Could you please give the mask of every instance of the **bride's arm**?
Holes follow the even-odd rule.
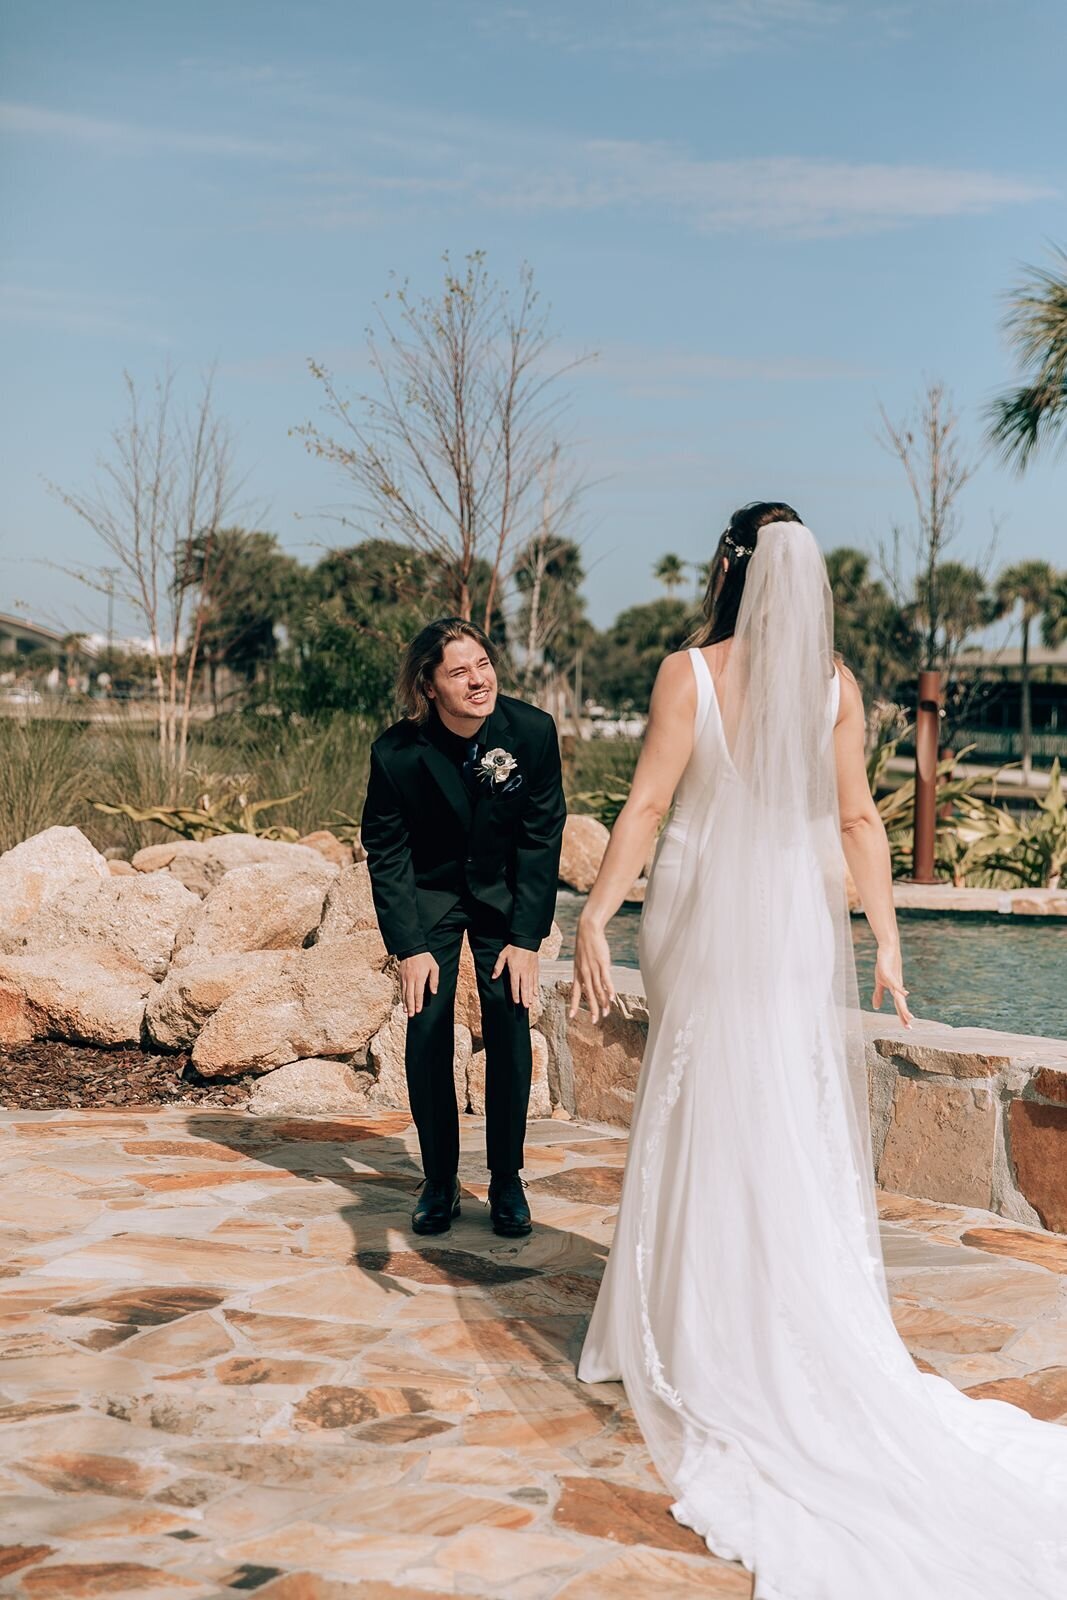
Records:
[[[628,798],[618,816],[600,870],[578,923],[570,1015],[576,1015],[584,992],[595,1023],[614,1000],[610,953],[604,930],[643,868],[658,828],[671,804],[675,790],[691,754],[696,706],[696,687],[691,663],[684,651],[666,658],[659,669],[651,698],[647,729]]]
[[[892,881],[891,857],[885,829],[867,780],[864,744],[865,720],[861,692],[853,674],[842,665],[840,709],[834,732],[839,807],[844,855],[878,946],[873,1001],[874,1010],[880,1009],[886,990],[890,993],[900,1019],[909,1026],[912,1019],[906,1000]]]

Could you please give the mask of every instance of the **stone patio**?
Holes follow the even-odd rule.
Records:
[[[0,1497],[0,1595],[26,1597],[261,1595],[276,1600],[425,1600],[447,1595],[618,1600],[750,1594],[750,1580],[676,1525],[618,1386],[579,1387],[573,1369],[607,1249],[627,1144],[620,1130],[556,1119],[531,1125],[527,1174],[537,1227],[529,1241],[497,1240],[487,1224],[480,1118],[464,1118],[464,1214],[446,1240],[414,1240],[406,1225],[418,1176],[407,1115],[315,1120],[169,1108],[156,1111],[4,1113],[0,1222],[7,1247],[0,1290]],[[901,1330],[918,1360],[976,1394],[997,1394],[1044,1418],[1067,1420],[1067,1241],[976,1211],[885,1194],[885,1242]]]

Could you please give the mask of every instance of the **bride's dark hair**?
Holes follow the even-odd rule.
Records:
[[[800,523],[802,519],[793,508],[782,502],[752,502],[734,512],[716,547],[709,569],[708,583],[702,606],[703,620],[686,642],[688,646],[702,647],[732,637],[735,631],[749,561],[758,541],[760,527],[777,522]]]

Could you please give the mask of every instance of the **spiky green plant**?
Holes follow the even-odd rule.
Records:
[[[122,816],[140,826],[151,824],[162,827],[186,839],[201,841],[227,833],[245,833],[268,839],[293,841],[299,837],[298,829],[282,824],[261,822],[262,813],[297,799],[302,791],[268,800],[252,801],[246,791],[248,776],[243,774],[238,777],[219,780],[219,791],[213,796],[209,790],[202,793],[194,806],[160,806],[143,808],[124,802],[92,801],[93,807],[105,815]]]
[[[1052,766],[1047,792],[1038,800],[1036,810],[1018,819],[1002,808],[987,805],[980,814],[974,814],[961,825],[960,834],[969,840],[969,873],[966,881],[974,882],[978,868],[991,881],[1029,887],[1058,888],[1067,869],[1067,799],[1064,794],[1060,765],[1057,759]]]

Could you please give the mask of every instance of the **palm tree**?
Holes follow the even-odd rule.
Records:
[[[827,572],[833,597],[835,644],[859,679],[867,696],[893,699],[911,674],[913,658],[918,658],[919,642],[912,618],[895,603],[882,582],[871,574],[871,559],[865,552],[849,547],[838,547],[826,555]]]
[[[1045,612],[1058,588],[1058,575],[1050,563],[1038,560],[1028,560],[1005,569],[1000,575],[995,586],[995,611],[997,616],[1004,616],[1021,606],[1021,623],[1022,769],[1025,784],[1029,784],[1032,766],[1032,737],[1029,651],[1031,623]]]
[[[673,595],[674,589],[681,587],[685,584],[685,564],[679,556],[671,552],[661,557],[653,570],[655,578],[662,583],[667,590],[669,595]]]
[[[998,398],[990,409],[990,440],[1022,471],[1043,439],[1055,434],[1067,424],[1067,252],[1057,250],[1057,270],[1030,268],[1025,282],[1015,291],[1005,326],[1030,381]]]
[[[1044,611],[1042,632],[1044,645],[1049,648],[1055,648],[1067,639],[1067,570],[1058,574]]]
[[[938,564],[935,575],[941,640],[941,659],[950,673],[960,650],[972,633],[986,626],[994,618],[994,606],[988,593],[986,576],[980,569],[955,561],[946,561]]]

